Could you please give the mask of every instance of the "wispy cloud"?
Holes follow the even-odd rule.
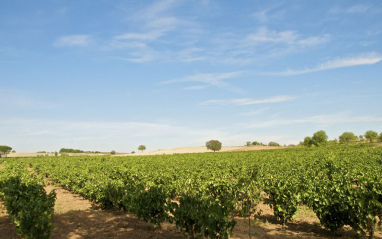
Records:
[[[382,61],[382,55],[381,55],[377,53],[374,52],[370,53],[364,53],[354,57],[339,58],[332,60],[330,60],[320,64],[317,66],[313,68],[309,68],[302,70],[297,70],[287,69],[289,70],[283,72],[267,73],[266,74],[270,75],[283,76],[287,76],[298,75],[315,72],[338,68],[349,67],[363,65],[368,65],[375,64],[381,61]]]
[[[242,74],[242,72],[230,72],[228,73],[209,73],[197,74],[176,79],[161,82],[160,84],[169,84],[187,82],[194,82],[203,83],[207,85],[201,86],[192,86],[194,90],[197,89],[203,89],[209,87],[207,86],[212,86],[224,88],[231,86],[223,80],[229,79],[236,78]]]
[[[17,90],[9,90],[11,89],[6,90],[0,89],[0,105],[4,108],[14,109],[23,110],[39,110],[50,109],[55,107],[55,104],[51,101],[40,99],[39,97],[33,96],[28,92],[21,91]]]
[[[160,15],[164,13],[173,7],[176,2],[175,0],[160,0],[162,1],[157,1],[153,4],[142,10],[137,12],[134,16],[135,18],[140,19],[152,19],[156,18]]]
[[[202,86],[197,86],[185,87],[184,90],[203,90],[209,87],[208,85],[200,85]]]
[[[202,105],[249,105],[260,104],[275,103],[279,103],[283,102],[296,100],[298,98],[295,96],[284,96],[280,95],[282,96],[276,96],[271,98],[261,99],[239,98],[241,99],[229,99],[211,100],[205,101],[199,104]]]
[[[262,23],[267,23],[269,20],[281,18],[281,17],[284,13],[285,12],[281,10],[277,10],[277,9],[284,4],[280,3],[265,9],[263,9],[252,14],[252,16]]]
[[[153,31],[152,31],[144,33],[125,33],[120,35],[114,36],[114,39],[119,40],[141,40],[145,41],[146,40],[148,41],[158,39],[162,34],[163,36],[163,31],[157,30]]]
[[[334,115],[320,115],[306,118],[296,119],[280,119],[254,123],[247,126],[249,128],[261,128],[281,126],[287,125],[298,124],[305,124],[309,123],[323,125],[331,125],[341,123],[350,123],[365,122],[365,123],[372,122],[382,122],[382,117],[350,117],[345,115],[339,114]]]
[[[264,27],[259,29],[254,33],[250,34],[244,39],[243,44],[244,46],[253,45],[263,44],[267,43],[272,44],[280,44],[299,47],[307,47],[321,44],[325,43],[330,39],[329,35],[325,35],[315,36],[304,37],[300,34],[295,31],[290,30],[282,31],[276,31],[270,30]]]
[[[358,5],[354,5],[350,7],[346,8],[335,7],[329,10],[329,12],[334,14],[339,13],[355,14],[359,14],[364,13],[371,9],[371,5],[359,4]]]
[[[82,46],[87,46],[91,43],[92,39],[93,38],[89,35],[69,35],[67,36],[63,36],[59,38],[55,41],[53,45],[56,47],[68,47],[79,46],[84,47]]]
[[[43,144],[46,150],[57,150],[63,147],[79,148],[89,150],[98,150],[102,151],[115,149],[120,152],[130,152],[138,147],[139,143],[144,141],[149,150],[156,150],[160,147],[165,147],[194,146],[203,145],[208,140],[212,138],[221,138],[229,136],[221,130],[209,129],[203,129],[179,125],[175,125],[147,122],[111,122],[77,121],[54,120],[42,119],[25,119],[17,118],[15,119],[0,119],[0,130],[6,135],[10,135],[7,139],[18,151],[27,151],[40,148]],[[21,144],[25,147],[24,149],[16,148],[16,146]],[[166,138],[165,142],[162,138]],[[178,142],[182,142],[180,146]]]
[[[236,116],[241,116],[239,117],[246,116],[255,116],[262,115],[269,109],[268,107],[264,107],[264,108],[257,109],[255,110],[249,111],[242,113],[241,113]]]

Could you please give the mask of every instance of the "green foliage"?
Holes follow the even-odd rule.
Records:
[[[379,139],[378,137],[379,142],[382,142],[382,131],[379,135]]]
[[[24,169],[6,169],[1,173],[0,180],[0,188],[6,209],[12,222],[15,224],[17,233],[24,238],[29,239],[47,239],[51,237],[51,232],[54,226],[53,222],[55,198],[57,194],[53,191],[47,195],[41,181],[36,178],[33,174]]]
[[[10,152],[11,152],[12,148],[8,146],[2,145],[0,145],[0,152],[5,155]]]
[[[140,145],[138,148],[139,151],[140,149],[143,153],[144,150],[146,150],[146,146],[144,145]]]
[[[279,146],[281,145],[276,142],[271,141],[271,142],[268,143],[268,146]]]
[[[369,140],[370,144],[371,143],[376,139],[377,139],[378,135],[378,133],[374,131],[370,130],[366,132],[365,133],[364,135],[366,139]]]
[[[84,153],[84,151],[82,150],[77,149],[61,148],[59,152],[60,154],[65,153]]]
[[[308,136],[304,138],[303,145],[309,147],[313,144],[311,137]]]
[[[249,141],[247,141],[245,146],[251,146],[251,142]]]
[[[252,144],[252,145],[256,146],[254,145],[260,145],[260,143],[256,141],[253,141]]]
[[[299,179],[296,175],[299,175],[297,170],[290,167],[287,168],[291,169],[274,175],[270,175],[264,179],[264,191],[269,195],[269,199],[264,202],[267,204],[273,209],[275,217],[281,222],[283,226],[287,223],[286,222],[291,220],[295,217],[298,207],[302,202],[302,198],[300,186]]]
[[[221,150],[222,146],[222,143],[220,141],[216,140],[211,140],[207,142],[206,141],[206,145],[207,149],[212,150],[215,152],[216,151],[217,151]]]
[[[122,208],[127,212],[134,213],[144,220],[159,226],[164,221],[174,223],[188,234],[195,237],[225,238],[234,227],[233,213],[249,217],[256,212],[256,206],[262,199],[260,192],[265,192],[264,201],[272,207],[275,216],[284,224],[293,219],[300,205],[306,205],[315,211],[322,225],[331,230],[336,231],[344,225],[350,225],[356,232],[372,235],[376,225],[382,214],[382,148],[366,144],[334,144],[323,147],[298,147],[275,150],[210,154],[190,154],[143,156],[110,159],[109,156],[87,156],[62,158],[22,158],[13,160],[33,165],[35,171],[54,180],[69,189],[101,204],[103,208]]]
[[[344,132],[343,134],[339,136],[339,142],[342,143],[350,143],[356,140],[357,137],[353,134],[355,133],[349,132]]]
[[[174,215],[174,220],[177,228],[184,228],[186,233],[192,238],[200,238],[204,237],[211,238],[227,238],[231,235],[236,222],[232,216],[233,206],[229,201],[225,201],[218,200],[211,196],[205,196],[201,194],[197,195],[193,194],[181,194],[179,205],[173,204],[172,214]]]
[[[161,223],[167,221],[171,222],[171,218],[168,213],[170,210],[171,200],[166,189],[163,185],[154,185],[149,188],[146,191],[143,187],[140,191],[135,191],[130,202],[130,211],[134,213],[139,218],[147,222],[151,223],[155,226],[161,227]]]
[[[321,130],[313,134],[312,140],[312,144],[313,144],[317,146],[324,145],[327,143],[328,137],[325,131]]]
[[[111,155],[115,155],[116,153],[115,149],[114,151],[113,149],[110,153]]]
[[[352,180],[346,176],[338,166],[336,166],[333,160],[329,158],[330,159],[324,159],[324,165],[320,166],[321,168],[311,181],[314,183],[312,195],[311,205],[322,225],[334,232],[346,225],[355,225],[357,224],[352,222],[357,219],[352,208],[351,193],[348,189],[352,187]]]

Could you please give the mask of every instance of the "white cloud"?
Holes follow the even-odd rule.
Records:
[[[55,41],[53,45],[56,47],[62,47],[81,46],[87,46],[91,43],[92,39],[90,35],[67,35],[69,36],[64,36],[59,38]]]
[[[200,103],[200,105],[251,105],[258,104],[277,103],[296,100],[298,98],[295,96],[275,96],[275,97],[263,99],[251,99],[247,98],[235,99],[215,100],[210,100]]]
[[[261,128],[281,126],[287,125],[298,124],[305,124],[310,123],[324,125],[329,125],[341,123],[345,123],[368,122],[382,122],[382,118],[378,117],[351,117],[344,115],[338,114],[333,115],[320,115],[306,118],[298,119],[282,119],[272,120],[261,122],[256,122],[246,127],[251,128]]]
[[[4,135],[8,135],[7,142],[18,151],[34,152],[36,150],[40,150],[43,144],[44,150],[51,151],[58,150],[63,147],[76,148],[87,150],[96,150],[105,151],[116,150],[120,152],[130,152],[138,147],[139,144],[145,144],[150,151],[160,148],[167,148],[185,146],[197,146],[204,145],[206,141],[213,137],[219,138],[228,137],[227,134],[219,130],[211,129],[202,129],[184,126],[179,126],[146,122],[110,122],[76,121],[51,120],[41,119],[22,119],[0,119],[0,129]]]
[[[241,113],[236,116],[241,116],[239,117],[246,116],[255,116],[262,115],[269,109],[266,107],[264,108],[257,109],[255,110],[249,111],[242,113]]]
[[[279,3],[270,7],[254,13],[251,15],[254,17],[259,21],[262,23],[266,23],[274,19],[279,19],[283,16],[284,12],[284,10],[276,10],[279,9],[283,4],[281,3]]]
[[[322,71],[332,69],[339,68],[356,66],[363,65],[368,65],[375,64],[381,61],[382,61],[382,55],[373,52],[371,53],[364,53],[354,57],[339,58],[332,60],[330,60],[320,64],[317,66],[313,68],[309,68],[302,70],[293,70],[289,69],[286,71],[282,72],[270,73],[266,73],[269,75],[287,76],[298,75],[314,72]]]
[[[225,87],[229,85],[225,82],[223,80],[227,79],[236,78],[241,74],[243,73],[241,72],[230,72],[228,73],[211,73],[197,74],[181,78],[171,80],[167,81],[161,82],[161,84],[167,84],[183,82],[197,82],[204,83],[208,85],[216,86],[221,87]]]
[[[208,85],[200,85],[202,86],[197,86],[185,87],[184,90],[203,90],[209,87]]]
[[[275,44],[281,44],[290,46],[303,47],[313,46],[325,43],[329,40],[329,35],[325,34],[326,35],[316,36],[304,37],[299,34],[295,31],[288,30],[286,31],[276,31],[270,30],[262,26],[257,32],[250,34],[244,39],[243,44],[245,46],[256,45],[268,43]]]
[[[51,101],[42,99],[38,96],[35,96],[28,92],[18,90],[4,89],[0,89],[0,105],[4,108],[16,109],[21,110],[38,110],[51,109],[55,107],[55,104]]]
[[[337,7],[330,9],[329,13],[335,13],[333,14],[340,13],[355,14],[359,14],[367,12],[371,7],[370,5],[358,4],[359,5],[355,5],[348,8],[341,8]]]
[[[158,30],[159,31],[152,31],[145,33],[126,33],[119,35],[115,36],[114,39],[119,40],[141,40],[146,41],[154,40],[158,38],[162,35],[163,35],[163,32]]]
[[[176,2],[175,0],[163,0],[159,1],[155,1],[154,4],[151,5],[143,10],[138,12],[135,16],[136,18],[143,19],[151,19],[155,18],[159,15],[167,11],[173,7]]]

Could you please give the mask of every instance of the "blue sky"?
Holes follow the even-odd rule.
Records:
[[[359,135],[368,130],[382,131],[382,4],[381,0],[357,1],[304,1],[222,1],[214,0],[114,1],[104,0],[62,1],[15,1],[2,1],[0,14],[0,145],[9,145],[19,152],[56,151],[63,147],[90,150],[131,152],[143,143],[149,151],[166,148],[204,145],[209,139],[218,139],[226,146],[244,145],[246,141],[277,142],[284,144],[295,144],[319,130],[325,130],[331,140],[338,137],[342,132],[349,131]]]

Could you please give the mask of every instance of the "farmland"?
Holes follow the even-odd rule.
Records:
[[[112,209],[135,216],[159,229],[169,224],[174,226],[183,233],[192,237],[202,236],[212,238],[227,238],[237,226],[243,227],[243,221],[254,224],[261,218],[261,210],[265,205],[269,206],[273,214],[270,220],[284,228],[291,224],[301,209],[314,212],[322,226],[333,233],[338,233],[343,226],[351,227],[354,231],[362,235],[377,236],[379,218],[382,214],[382,148],[373,148],[366,145],[339,146],[316,148],[294,148],[260,151],[165,155],[124,157],[99,156],[16,158],[7,160],[5,168],[1,171],[2,185],[5,185],[10,177],[42,183],[38,176],[48,178],[58,185],[84,197],[104,209]],[[3,197],[7,198],[7,191],[2,189]],[[34,172],[25,172],[28,167]],[[251,227],[246,228],[248,236]],[[251,235],[256,236],[253,230]]]

